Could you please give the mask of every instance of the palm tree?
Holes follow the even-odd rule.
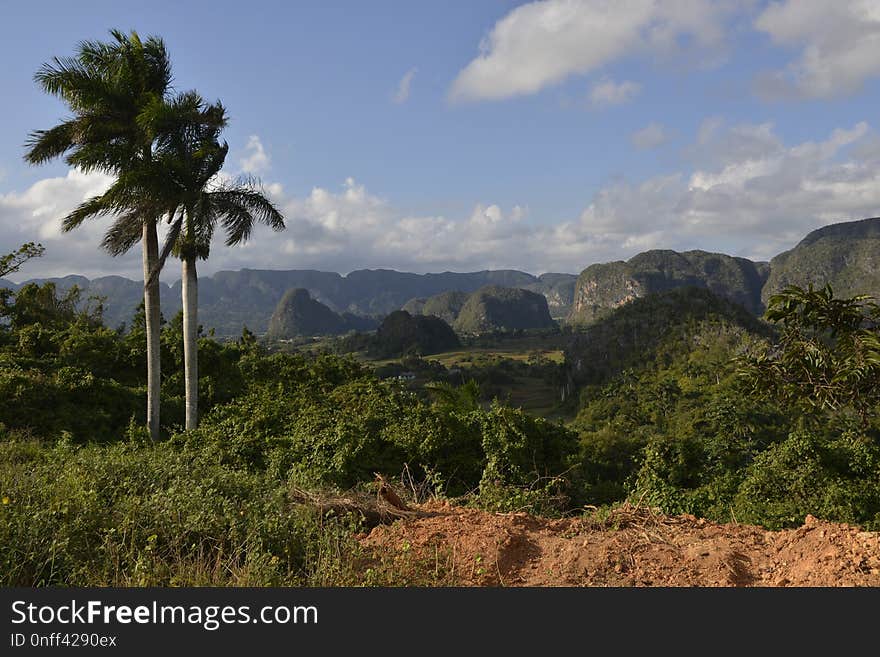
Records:
[[[29,136],[25,158],[30,164],[40,164],[64,155],[67,163],[86,172],[99,170],[116,176],[116,182],[102,202],[109,211],[88,213],[81,208],[66,218],[63,225],[65,231],[72,230],[87,217],[95,214],[126,213],[122,220],[128,233],[134,225],[143,248],[144,294],[147,341],[147,419],[151,437],[156,441],[159,433],[159,407],[160,373],[159,346],[160,303],[158,278],[150,276],[159,258],[156,209],[145,203],[133,204],[136,195],[126,188],[126,180],[132,173],[152,163],[156,138],[154,117],[165,104],[172,80],[170,60],[163,41],[155,36],[142,41],[135,31],[128,35],[114,29],[111,42],[84,41],[79,44],[76,57],[55,58],[36,73],[35,80],[46,92],[59,98],[66,103],[73,116],[50,129],[35,131]],[[128,250],[114,248],[109,232],[103,245],[115,255]],[[101,205],[92,198],[90,208],[95,209]]]
[[[146,197],[162,200],[170,225],[164,246],[150,277],[155,277],[170,254],[174,253],[182,260],[182,300],[183,312],[186,430],[194,429],[198,423],[198,283],[196,262],[209,256],[212,237],[219,222],[225,230],[227,247],[247,241],[257,221],[277,231],[285,228],[283,217],[271,201],[265,197],[253,179],[222,181],[218,176],[228,152],[228,143],[219,141],[219,135],[226,122],[225,110],[221,104],[207,105],[194,91],[177,97],[169,111],[177,129],[163,130],[156,157],[158,178],[148,177],[150,183],[165,178],[160,190],[146,190]]]

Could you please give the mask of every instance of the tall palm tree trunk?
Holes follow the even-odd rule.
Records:
[[[182,293],[183,315],[185,393],[185,430],[196,429],[198,422],[198,287],[196,267],[196,259],[193,255],[182,259]]]
[[[144,293],[146,334],[147,338],[147,421],[152,441],[156,441],[159,437],[160,407],[160,291],[158,277],[154,277],[153,281],[145,285]],[[144,280],[149,281],[153,270],[159,258],[157,230],[155,222],[146,220],[143,227],[143,262]]]

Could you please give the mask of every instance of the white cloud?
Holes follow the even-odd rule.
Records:
[[[670,137],[665,128],[660,123],[652,122],[644,128],[635,132],[631,136],[631,141],[635,147],[641,150],[650,150],[658,147],[669,141]]]
[[[393,97],[393,102],[400,104],[405,102],[409,99],[411,84],[418,70],[416,67],[412,67],[403,75],[398,84],[398,88]]]
[[[255,175],[263,173],[270,170],[271,160],[263,145],[258,135],[251,135],[245,148],[246,154],[239,161],[239,165],[242,172]]]
[[[757,79],[757,91],[768,98],[829,98],[858,91],[867,80],[880,76],[880,5],[876,0],[785,0],[769,5],[756,19],[755,28],[768,34],[774,43],[786,47],[801,49],[800,57],[783,70],[766,72]]]
[[[137,275],[140,270],[140,258],[139,251],[114,259],[99,250],[99,245],[110,220],[105,218],[91,219],[70,233],[62,233],[61,226],[62,219],[81,202],[106,190],[112,181],[112,177],[99,173],[86,174],[72,168],[65,176],[41,179],[22,192],[0,193],[0,254],[9,252],[26,242],[40,242],[47,248],[43,258],[28,263],[19,274],[19,278],[34,276],[59,276],[82,272],[107,274],[121,272],[125,275]]]
[[[313,268],[345,272],[358,268],[391,268],[410,271],[475,270],[490,268],[514,268],[529,271],[580,271],[589,264],[628,257],[649,248],[706,249],[765,260],[790,247],[811,230],[825,224],[880,214],[880,174],[870,158],[876,157],[877,135],[864,123],[832,132],[825,140],[785,145],[770,124],[727,125],[716,119],[711,130],[702,130],[701,164],[692,170],[674,172],[640,181],[618,181],[599,189],[578,217],[553,223],[538,222],[522,206],[506,207],[493,203],[479,203],[465,216],[415,215],[404,213],[350,178],[338,191],[317,187],[304,198],[279,198],[290,228],[279,237],[264,231],[256,236],[254,251],[223,250],[223,268],[264,266],[270,268]],[[254,254],[260,254],[260,265],[253,263]]]
[[[283,211],[288,228],[280,234],[260,226],[244,247],[226,248],[218,237],[209,260],[199,266],[201,274],[240,268],[293,269],[310,268],[345,273],[358,268],[390,268],[407,271],[470,271],[491,268],[512,268],[539,273],[543,271],[577,272],[592,263],[627,258],[647,248],[704,249],[763,259],[791,247],[809,231],[829,223],[880,215],[880,138],[865,122],[831,132],[824,140],[785,144],[770,123],[726,125],[719,118],[702,125],[693,148],[697,155],[694,167],[638,181],[617,180],[595,193],[578,216],[555,222],[539,221],[525,205],[506,206],[484,200],[457,216],[407,213],[350,177],[337,188],[316,186],[306,195],[291,195],[275,180],[264,187]],[[136,278],[140,275],[140,248],[117,260],[101,253],[98,246],[110,219],[94,221],[71,233],[59,235],[59,219],[80,201],[106,187],[109,178],[71,171],[67,176],[42,180],[22,192],[0,195],[0,253],[8,252],[25,241],[41,240],[47,248],[46,256],[29,264],[21,276],[80,274],[91,276],[115,274]],[[170,264],[163,279],[177,279],[177,268]]]
[[[223,267],[314,268],[344,272],[359,268],[391,268],[399,270],[432,271],[439,269],[479,269],[506,266],[516,257],[509,249],[521,250],[517,243],[527,244],[532,227],[527,224],[527,209],[518,205],[506,210],[493,203],[477,203],[468,216],[456,218],[434,215],[415,215],[401,212],[388,201],[372,193],[354,179],[348,178],[338,191],[315,186],[307,196],[300,198],[287,196],[282,189],[275,199],[285,216],[287,230],[279,235],[257,230],[251,243],[252,254],[240,249],[215,249],[214,254],[224,258]],[[260,265],[254,265],[254,253],[260,253]]]
[[[450,87],[449,96],[452,101],[472,101],[500,99],[535,93],[570,76],[594,72],[617,59],[646,53],[669,54],[684,48],[715,48],[723,42],[725,20],[732,10],[744,4],[749,0],[563,0],[541,0],[519,6],[498,21],[479,45],[480,54],[462,69]]]
[[[623,104],[631,101],[637,96],[641,89],[640,85],[631,81],[625,81],[618,83],[610,79],[606,78],[594,84],[591,89],[589,96],[590,104],[594,107],[608,107]]]

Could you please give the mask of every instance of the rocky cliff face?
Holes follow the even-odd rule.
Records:
[[[819,287],[830,284],[836,296],[844,297],[865,294],[880,296],[880,217],[857,221],[833,224],[811,232],[791,250],[778,255],[771,260],[769,276],[762,292],[762,300],[766,303],[769,297],[791,284],[805,287],[810,284]]]
[[[612,310],[636,299],[652,294],[683,287],[705,288],[722,297],[741,305],[754,314],[762,313],[761,290],[767,275],[767,265],[727,255],[700,251],[677,252],[668,250],[655,250],[639,254],[629,260],[593,265],[584,270],[579,277],[575,288],[572,311],[567,320],[573,324],[589,324],[606,315]]]
[[[573,303],[575,287],[578,276],[573,274],[553,273],[546,273],[539,276],[536,282],[521,286],[524,289],[544,295],[547,300],[549,310],[553,318],[564,318],[569,314]]]

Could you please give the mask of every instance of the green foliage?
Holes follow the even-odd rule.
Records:
[[[207,408],[200,428],[154,446],[143,426],[144,367],[143,318],[136,316],[128,333],[106,329],[94,314],[77,310],[51,288],[33,288],[22,297],[6,297],[16,321],[0,328],[0,399],[0,454],[0,514],[0,565],[4,584],[126,585],[235,584],[283,585],[411,582],[413,573],[394,577],[390,570],[358,574],[357,524],[349,518],[321,518],[287,498],[290,487],[363,488],[377,471],[389,476],[404,472],[436,493],[465,497],[470,503],[496,511],[524,510],[546,514],[629,499],[679,513],[779,527],[800,524],[806,514],[880,528],[880,429],[871,386],[852,375],[828,379],[852,394],[807,422],[790,397],[751,395],[738,371],[742,360],[769,353],[784,357],[789,333],[829,351],[828,362],[839,368],[870,366],[870,358],[840,357],[854,333],[864,348],[873,329],[872,305],[808,291],[789,305],[772,305],[770,316],[781,324],[780,349],[769,351],[774,332],[704,292],[677,291],[622,308],[591,334],[596,341],[587,351],[569,350],[568,376],[579,358],[603,352],[610,360],[581,371],[580,410],[570,428],[484,398],[495,376],[515,381],[534,368],[558,386],[568,379],[537,353],[525,360],[472,356],[474,378],[459,387],[433,383],[421,395],[379,377],[350,357],[266,352],[247,330],[233,343],[200,336],[200,387]],[[162,329],[164,406],[172,423],[181,419],[182,325],[176,316]],[[438,363],[417,359],[399,365],[428,374],[445,371]],[[787,362],[798,373],[801,366],[793,349]]]
[[[832,438],[800,430],[756,457],[739,488],[735,500],[736,515],[741,521],[758,523],[772,529],[799,525],[807,514],[865,526],[869,529],[880,529],[880,444],[877,439],[850,433]]]
[[[513,409],[494,407],[487,412],[468,405],[461,407],[443,402],[431,406],[393,382],[381,382],[363,371],[351,370],[355,378],[347,381],[327,381],[338,373],[326,366],[334,360],[326,356],[311,365],[301,357],[277,354],[271,357],[280,375],[264,383],[257,383],[249,393],[209,413],[198,430],[181,439],[211,446],[224,462],[245,468],[268,469],[280,478],[295,476],[300,480],[346,488],[371,479],[374,472],[398,473],[408,465],[421,477],[429,472],[439,472],[449,493],[460,494],[476,488],[482,479],[496,479],[505,483],[525,484],[542,475],[557,475],[565,469],[565,457],[573,448],[574,436],[558,425],[534,418]]]
[[[842,409],[850,409],[856,412],[865,424],[880,402],[880,307],[866,295],[845,299],[835,298],[830,285],[815,291],[811,285],[807,290],[792,286],[771,297],[766,316],[783,327],[779,344],[758,354],[741,358],[742,375],[755,393],[785,404],[791,404],[810,416]]]
[[[0,278],[16,272],[20,269],[22,265],[30,259],[42,256],[45,250],[44,246],[31,242],[22,245],[18,250],[0,257]]]
[[[446,381],[426,384],[425,389],[434,397],[436,406],[450,411],[467,412],[479,409],[482,395],[479,383],[472,378],[457,387]]]
[[[531,416],[519,410],[493,403],[488,412],[480,412],[478,416],[483,449],[486,456],[486,463],[480,483],[527,485],[540,478],[553,478],[567,469],[568,457],[573,453],[575,445],[572,433],[557,423]]]
[[[77,315],[77,305],[80,299],[80,289],[76,286],[72,286],[63,297],[57,297],[55,284],[50,281],[42,285],[31,283],[23,286],[14,296],[14,303],[8,303],[11,299],[7,298],[0,315],[8,319],[13,330],[37,324],[45,328],[57,328],[73,321]]]
[[[627,369],[661,367],[694,353],[706,358],[726,357],[730,346],[738,343],[744,334],[769,338],[773,331],[740,306],[699,288],[680,288],[635,300],[614,310],[608,316],[574,335],[566,351],[566,358],[573,381],[580,385],[604,384]]]
[[[876,526],[880,476],[880,434],[876,427],[875,374],[869,378],[874,310],[863,298],[835,300],[829,291],[795,290],[772,301],[768,318],[780,324],[779,347],[766,340],[774,335],[756,323],[730,322],[731,316],[704,315],[699,322],[687,321],[683,312],[665,317],[662,310],[671,298],[634,301],[628,314],[635,319],[650,306],[658,326],[627,322],[629,329],[655,336],[636,360],[635,351],[624,352],[617,362],[629,368],[592,369],[592,384],[581,389],[581,409],[573,426],[579,431],[581,448],[575,486],[587,504],[608,504],[625,498],[658,507],[668,513],[689,513],[722,521],[746,521],[773,527],[799,525],[808,512],[828,519]],[[613,337],[601,330],[593,337],[606,337],[613,344],[595,342],[590,353],[614,349]],[[620,328],[623,308],[607,320]],[[823,396],[834,394],[838,404],[822,403]],[[810,381],[821,381],[822,391],[810,389]],[[622,338],[618,345],[634,348]]]
[[[4,503],[0,507],[0,584],[6,586],[167,585],[299,585],[339,583],[355,575],[342,557],[358,554],[350,520],[323,519],[308,509],[290,504],[285,484],[255,473],[233,470],[218,464],[209,450],[192,447],[153,446],[146,442],[77,447],[63,441],[50,448],[31,441],[8,439],[0,442],[0,478]]]
[[[143,420],[146,377],[146,361],[143,313],[141,309],[132,322],[128,333],[108,329],[101,323],[99,311],[88,308],[77,310],[78,290],[74,288],[59,296],[53,283],[41,285],[28,284],[6,299],[4,315],[11,320],[5,327],[0,324],[0,395],[6,403],[0,404],[0,421],[10,428],[26,429],[42,436],[52,436],[66,430],[76,441],[118,441],[132,417]],[[252,334],[245,333],[239,342],[219,343],[206,337],[201,338],[202,347],[200,383],[205,409],[231,400],[245,390],[244,374],[238,364],[240,359],[257,357],[261,352]],[[182,324],[179,316],[165,326],[162,335],[162,352],[167,424],[172,425],[182,421]]]

